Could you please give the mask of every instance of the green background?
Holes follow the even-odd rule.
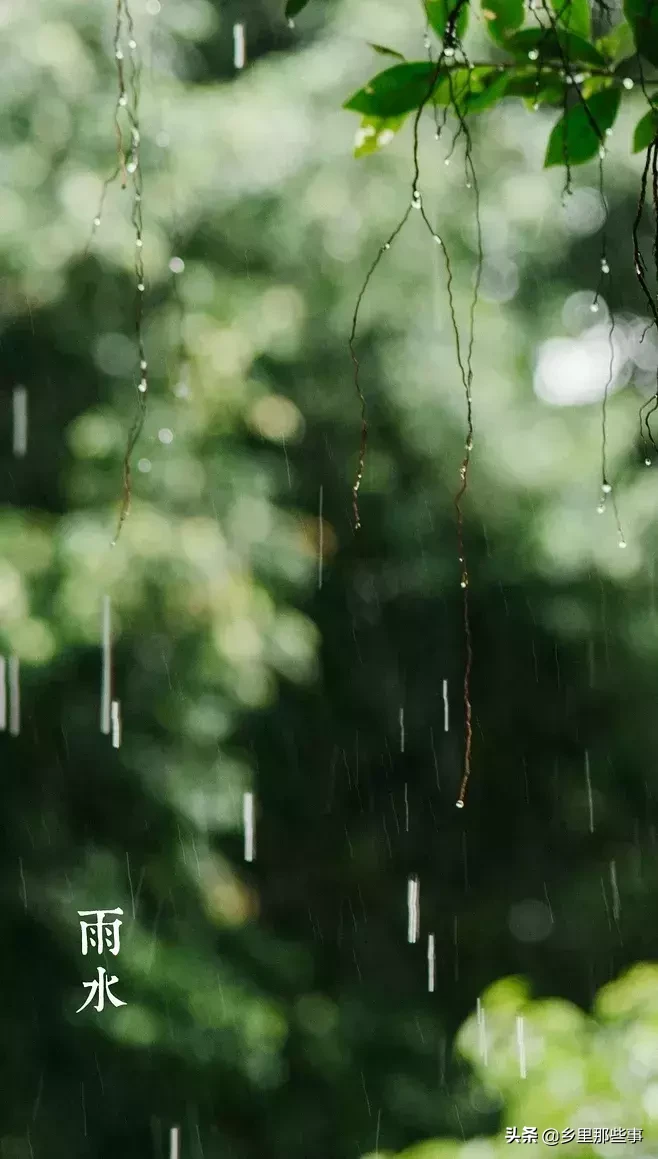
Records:
[[[656,713],[655,470],[644,467],[636,410],[653,388],[658,355],[633,273],[631,231],[641,162],[629,149],[641,104],[622,110],[606,164],[609,268],[596,316],[588,310],[600,277],[601,241],[597,165],[579,169],[572,196],[561,200],[563,173],[541,167],[554,114],[508,101],[473,125],[485,255],[473,364],[474,453],[465,507],[473,649],[474,755],[466,809],[454,809],[462,768],[464,639],[454,505],[466,425],[442,260],[415,214],[384,258],[364,300],[357,339],[371,430],[357,537],[350,516],[361,423],[346,340],[364,273],[410,201],[410,130],[375,157],[351,156],[358,120],[340,104],[380,66],[369,40],[423,56],[423,16],[411,2],[313,3],[290,29],[276,0],[164,2],[157,14],[132,4],[143,61],[141,116],[150,409],[135,457],[133,509],[113,550],[125,442],[136,408],[133,253],[129,192],[112,185],[99,231],[85,255],[102,181],[114,168],[113,4],[28,0],[1,13],[4,66],[0,75],[1,416],[0,632],[3,653],[21,658],[21,734],[2,737],[0,1133],[3,1157],[167,1157],[171,1125],[181,1126],[181,1159],[344,1159],[409,1150],[415,1159],[496,1156],[506,1125],[644,1127],[645,1144],[559,1147],[563,1155],[650,1154],[658,1119],[658,999],[651,965],[614,982],[631,964],[656,957]],[[466,189],[462,140],[445,166],[450,144],[429,119],[421,134],[423,204],[451,253],[459,327],[467,335],[476,248],[473,190]],[[78,909],[124,907],[116,992],[127,1006],[75,1014],[98,962],[81,956]],[[601,397],[607,373],[608,306],[617,318],[619,386],[608,403],[608,467],[628,548],[621,552],[611,507],[599,518]],[[124,720],[120,751],[99,733],[100,611],[104,594],[112,598],[115,690]],[[12,457],[11,397],[17,383],[29,390],[29,449],[24,460]],[[257,861],[243,863],[242,792],[256,792]],[[407,877],[420,877],[421,939],[407,944]],[[231,27],[246,22],[248,67],[235,76]],[[523,1012],[528,1076],[520,1079],[514,1026]],[[426,935],[436,935],[436,991],[427,993]],[[487,1066],[474,1010],[479,996],[487,1019]],[[449,684],[450,730],[444,731],[443,680]],[[549,364],[553,403],[536,377]],[[473,29],[474,56],[485,48],[481,21]]]

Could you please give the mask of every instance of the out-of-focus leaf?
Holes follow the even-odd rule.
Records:
[[[636,53],[635,43],[631,26],[627,21],[622,21],[607,34],[596,41],[596,47],[614,68],[622,61],[631,57]]]
[[[465,112],[472,113],[479,112],[494,106],[505,95],[509,76],[504,72],[498,72],[484,88],[479,92],[468,95],[465,104]]]
[[[550,69],[538,71],[536,67],[515,70],[508,76],[505,95],[522,97],[528,107],[532,108],[536,104],[562,104],[564,100],[565,84],[556,72]]]
[[[408,114],[404,114],[397,117],[382,118],[374,117],[364,117],[356,136],[354,151],[355,158],[373,154],[388,145],[405,122]]]
[[[573,106],[556,124],[550,136],[545,161],[545,167],[569,163],[570,165],[581,164],[596,156],[601,145],[600,135],[595,130],[592,121],[597,125],[601,136],[605,135],[605,130],[613,125],[619,108],[621,94],[619,88],[610,88],[593,96],[586,102],[590,117],[582,103]]]
[[[344,105],[345,109],[362,113],[367,116],[388,118],[403,115],[419,107],[428,96],[432,79],[437,73],[436,65],[429,62],[406,62],[392,67],[377,75],[363,88],[357,91]]]
[[[425,8],[428,21],[435,33],[442,39],[445,35],[450,17],[460,0],[425,0]],[[468,4],[465,0],[461,0],[460,8],[454,30],[458,38],[462,39],[465,34],[468,25],[469,9]]]
[[[298,14],[306,7],[310,0],[287,0],[285,11],[286,17],[290,19]]]
[[[393,57],[403,61],[406,59],[404,55],[390,48],[374,43],[370,43],[369,45],[374,51],[380,55]]]
[[[493,40],[499,44],[504,44],[506,37],[512,34],[522,26],[524,21],[524,0],[483,0],[482,9],[482,14],[486,22],[487,31]]]
[[[559,24],[573,34],[588,40],[591,34],[591,18],[589,0],[551,0]]]
[[[579,63],[586,63],[606,66],[606,61],[593,45],[581,37],[569,32],[537,29],[524,29],[505,39],[505,47],[515,55],[527,57],[530,52],[538,52],[540,60],[562,61],[563,57],[572,64]]]
[[[635,153],[646,149],[652,142],[658,133],[658,108],[651,108],[640,120],[636,125],[633,138],[633,146],[632,151]]]
[[[616,87],[616,83],[614,79],[608,76],[590,76],[585,79],[580,87],[580,91],[583,97],[588,100],[595,94],[612,87]]]
[[[624,13],[632,29],[637,51],[651,63],[658,66],[658,0],[624,0]]]

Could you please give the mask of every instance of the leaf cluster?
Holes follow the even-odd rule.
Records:
[[[394,58],[396,62],[377,74],[347,100],[344,107],[361,115],[362,121],[355,148],[356,156],[374,152],[389,142],[410,116],[427,107],[451,107],[461,120],[510,98],[521,98],[529,107],[554,106],[563,110],[550,135],[545,156],[545,166],[582,164],[602,153],[625,96],[636,83],[626,75],[631,61],[638,65],[640,82],[647,95],[646,65],[658,67],[658,2],[654,0],[624,0],[624,19],[605,35],[594,39],[591,0],[549,0],[529,12],[523,0],[481,0],[481,13],[497,57],[489,63],[468,64],[460,48],[473,14],[467,0],[424,0],[427,23],[442,45],[436,60],[407,61],[397,50],[373,43],[376,53]],[[634,153],[646,148],[658,133],[658,101],[649,96],[649,108],[634,129],[632,146]],[[310,0],[289,0],[285,12],[291,17],[301,11]]]

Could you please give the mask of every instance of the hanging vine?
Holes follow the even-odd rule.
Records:
[[[103,184],[87,252],[101,223],[104,207],[110,187],[118,178],[124,191],[130,183],[132,195],[131,220],[134,233],[135,252],[134,263],[135,291],[135,334],[139,371],[137,390],[138,410],[128,435],[123,462],[123,488],[117,524],[112,544],[116,544],[129,510],[132,496],[132,477],[131,464],[132,454],[144,426],[148,388],[148,363],[145,350],[143,326],[144,312],[145,274],[143,254],[143,214],[142,201],[143,185],[140,152],[141,137],[140,132],[141,63],[132,14],[127,0],[116,0],[113,46],[117,84],[117,94],[114,113],[117,159],[115,168]]]
[[[599,190],[604,211],[599,279],[591,309],[596,313],[604,277],[610,273],[607,249],[608,214],[604,186],[605,141],[618,117],[623,97],[639,82],[649,109],[635,126],[632,151],[647,150],[633,232],[633,267],[658,332],[658,307],[647,281],[647,263],[641,251],[639,229],[646,201],[650,173],[655,218],[653,260],[658,280],[658,99],[648,91],[658,83],[658,76],[645,77],[644,63],[658,69],[658,0],[623,0],[623,19],[613,26],[613,10],[599,0],[496,0],[481,0],[481,13],[497,54],[505,53],[505,59],[471,63],[462,45],[474,0],[424,0],[426,61],[408,61],[395,49],[372,44],[378,54],[393,57],[397,62],[377,74],[343,105],[363,117],[355,151],[357,156],[369,155],[389,143],[413,113],[413,168],[410,204],[375,257],[357,297],[349,340],[361,417],[361,434],[352,497],[355,530],[360,527],[359,492],[364,475],[368,436],[367,410],[355,345],[361,304],[375,271],[415,209],[445,256],[449,304],[459,369],[465,391],[467,426],[465,454],[460,467],[460,487],[455,497],[466,650],[464,685],[464,767],[456,806],[463,807],[471,767],[472,717],[470,694],[472,647],[468,599],[469,578],[464,546],[462,501],[466,492],[473,440],[472,369],[474,322],[482,260],[478,186],[473,165],[467,119],[507,98],[519,98],[535,111],[542,104],[562,111],[550,134],[545,155],[545,167],[565,166],[565,194],[572,191],[572,168],[599,157]],[[478,264],[469,323],[468,353],[464,361],[452,291],[452,269],[445,245],[424,211],[420,188],[419,121],[428,107],[433,113],[437,140],[441,135],[451,110],[458,122],[447,164],[460,136],[466,140],[467,187],[474,186],[478,242]],[[602,514],[610,497],[622,549],[626,544],[607,466],[607,403],[614,376],[614,318],[611,310],[609,371],[601,407],[601,493],[598,510]],[[650,421],[658,406],[658,373],[655,394],[640,409],[641,440],[658,451]],[[290,20],[305,8],[310,0],[287,0],[286,15]],[[430,31],[436,35],[441,45],[436,61],[432,58]],[[594,39],[593,18],[608,30]],[[628,75],[629,67],[637,67],[639,79]]]

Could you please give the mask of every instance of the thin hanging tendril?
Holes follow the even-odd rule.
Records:
[[[145,272],[143,254],[143,182],[140,155],[141,138],[140,133],[139,111],[141,84],[141,61],[138,53],[133,20],[127,0],[117,0],[117,22],[115,41],[118,57],[120,92],[119,107],[125,108],[131,137],[129,159],[123,153],[123,167],[132,180],[132,204],[131,219],[134,231],[135,245],[134,273],[136,282],[135,299],[135,331],[140,375],[137,390],[138,409],[128,436],[123,463],[123,490],[116,531],[112,544],[116,544],[130,508],[132,493],[132,481],[131,460],[133,451],[142,431],[146,415],[148,387],[148,364],[145,351],[143,326],[144,315]],[[122,18],[126,21],[131,64],[130,77],[130,100],[126,91],[123,64],[123,53],[121,48]]]
[[[463,616],[466,652],[463,689],[465,730],[464,760],[463,773],[456,806],[463,809],[471,771],[472,737],[472,706],[470,690],[473,658],[469,597],[469,577],[464,538],[463,501],[467,491],[474,432],[472,398],[473,367],[472,363],[475,332],[475,315],[479,294],[484,257],[482,235],[479,185],[472,158],[472,137],[457,101],[453,99],[453,104],[466,140],[465,167],[470,176],[474,193],[477,246],[477,261],[473,295],[469,315],[469,336],[465,374],[460,362],[465,393],[467,414],[467,430],[464,456],[460,468],[460,486],[454,500],[457,518],[458,556],[461,569],[461,586],[463,594]],[[470,94],[470,75],[469,71],[469,90]]]
[[[384,254],[401,232],[408,219],[413,208],[420,209],[422,204],[419,188],[420,173],[419,152],[419,125],[421,117],[434,91],[447,48],[454,48],[456,23],[462,9],[468,6],[469,0],[458,0],[448,20],[442,48],[431,76],[427,91],[416,112],[413,125],[413,171],[411,203],[385,243],[380,247],[379,251],[367,273],[358,296],[353,315],[349,343],[349,348],[354,370],[354,384],[360,406],[361,416],[361,432],[357,468],[352,489],[352,502],[354,526],[355,531],[360,529],[361,523],[358,499],[364,472],[368,438],[367,405],[360,382],[360,366],[355,347],[356,335],[361,305],[370,281]]]

